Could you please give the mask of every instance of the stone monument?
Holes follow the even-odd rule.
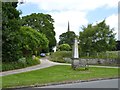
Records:
[[[83,67],[86,69],[87,67],[87,62],[80,61],[82,60],[79,58],[78,44],[78,42],[77,38],[75,38],[73,47],[72,51],[73,49],[72,54],[72,60],[71,64],[73,69],[75,70],[76,68]]]
[[[76,37],[75,39],[73,49],[73,56],[71,56],[75,59],[78,59],[79,58],[78,47],[78,41]]]

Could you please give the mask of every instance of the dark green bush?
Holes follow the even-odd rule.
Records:
[[[30,58],[25,59],[23,58],[21,59],[17,62],[11,62],[7,63],[3,62],[2,65],[2,71],[14,70],[15,69],[25,68],[26,67],[35,65],[40,64],[39,58],[36,57],[33,61],[33,59],[29,57]]]
[[[50,56],[50,60],[56,62],[65,63],[64,57],[65,58],[71,58],[72,56],[72,52],[70,51],[59,51],[52,53]]]

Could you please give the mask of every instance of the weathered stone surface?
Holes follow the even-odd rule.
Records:
[[[81,64],[82,63],[91,64],[118,64],[119,62],[118,61],[120,60],[114,59],[96,59],[98,58],[92,59],[82,59],[84,58],[80,59]],[[71,63],[72,59],[70,58],[64,58],[65,62],[70,63]],[[79,59],[78,61],[75,61],[75,63],[79,63]]]

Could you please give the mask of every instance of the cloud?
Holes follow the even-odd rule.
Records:
[[[40,9],[42,9],[48,11],[59,10],[57,11],[70,10],[78,10],[83,11],[94,10],[95,9],[103,6],[108,7],[117,7],[118,5],[118,1],[120,0],[26,0],[26,2],[30,2],[38,4]]]
[[[106,24],[111,26],[110,27],[110,28],[114,28],[115,31],[113,32],[116,33],[116,38],[118,41],[118,14],[114,14],[106,18]],[[120,39],[119,38],[119,40],[120,40]]]

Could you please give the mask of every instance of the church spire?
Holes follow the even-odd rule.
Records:
[[[70,31],[69,20],[68,22],[68,33]]]

